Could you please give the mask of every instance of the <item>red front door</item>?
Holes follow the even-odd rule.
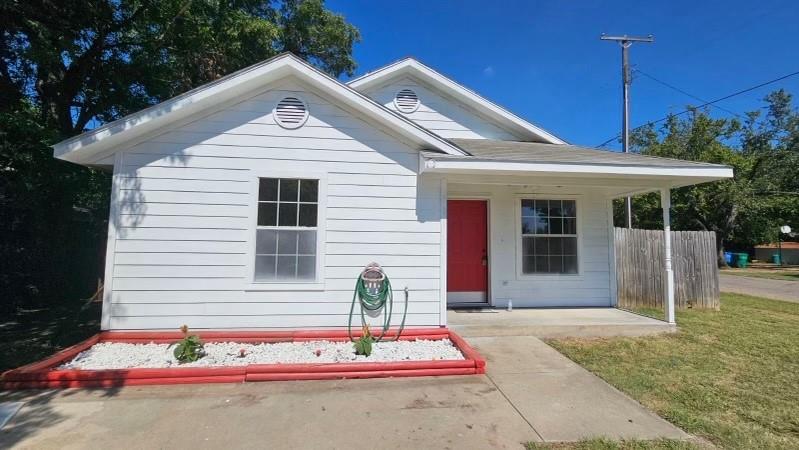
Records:
[[[447,212],[448,216],[447,243],[447,292],[448,303],[487,303],[488,276],[487,251],[487,202],[482,200],[449,200]]]

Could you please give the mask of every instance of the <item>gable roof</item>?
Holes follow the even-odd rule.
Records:
[[[209,109],[263,87],[274,81],[291,75],[321,90],[343,104],[386,126],[398,135],[422,149],[438,151],[446,154],[459,155],[464,154],[454,144],[416,124],[412,121],[388,109],[289,53],[285,53],[233,73],[160,103],[53,145],[54,157],[81,164],[96,164],[99,158],[136,139],[144,138],[168,125]]]
[[[504,127],[531,140],[553,144],[566,144],[566,142],[549,132],[519,117],[507,110],[439,73],[418,61],[409,57],[393,63],[349,81],[348,85],[362,92],[372,87],[379,86],[393,79],[406,75],[413,76],[431,85],[485,116],[496,121]]]

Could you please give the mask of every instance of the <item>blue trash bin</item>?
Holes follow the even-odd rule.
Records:
[[[731,252],[724,252],[724,256],[726,264],[731,266],[733,263],[733,255],[735,255]]]

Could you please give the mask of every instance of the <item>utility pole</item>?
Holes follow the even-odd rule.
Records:
[[[617,36],[610,36],[602,34],[600,38],[602,40],[619,42],[622,53],[622,72],[623,94],[622,125],[622,134],[623,152],[629,153],[629,87],[632,81],[632,78],[629,65],[629,47],[635,42],[651,43],[655,40],[652,35],[644,37],[628,36],[629,35]],[[625,211],[627,228],[632,228],[632,220],[631,197],[627,196],[625,199]]]

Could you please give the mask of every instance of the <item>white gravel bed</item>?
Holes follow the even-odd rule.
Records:
[[[323,341],[269,343],[253,344],[229,342],[205,343],[205,356],[192,363],[179,364],[173,354],[174,346],[153,343],[143,344],[113,343],[115,342],[99,343],[80,353],[72,360],[61,365],[56,369],[82,369],[87,370],[147,368],[227,366],[239,366],[251,364],[329,363],[344,362],[386,362],[407,361],[460,360],[466,359],[449,339],[435,340],[419,340],[374,343],[372,353],[369,357],[355,355],[352,342],[339,342]],[[240,358],[242,348],[245,356]]]

